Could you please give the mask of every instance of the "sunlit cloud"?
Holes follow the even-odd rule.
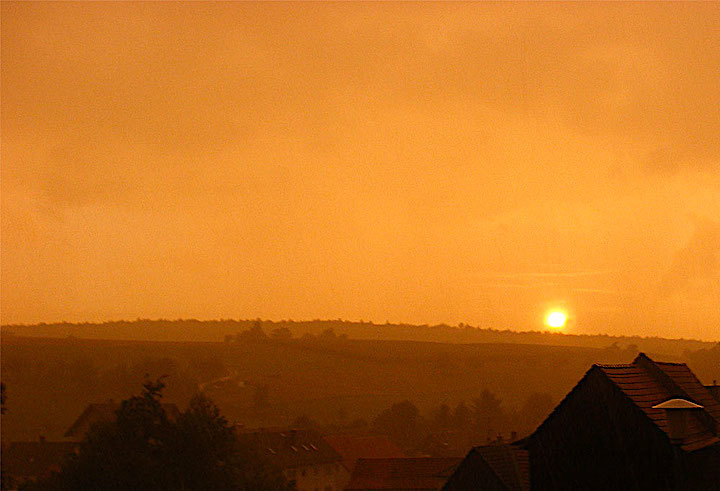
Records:
[[[719,337],[717,241],[713,231],[720,221],[720,119],[717,112],[720,9],[714,4],[476,4],[108,3],[2,3],[2,237],[2,321],[13,322],[149,317],[354,318],[416,322],[493,322],[509,328],[531,324],[543,302],[561,300],[577,303],[576,330]],[[582,313],[614,310],[620,313],[587,325]]]

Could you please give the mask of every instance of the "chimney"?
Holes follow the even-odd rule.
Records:
[[[693,414],[704,407],[687,400],[678,398],[668,400],[660,404],[653,406],[653,409],[661,409],[665,411],[667,423],[667,432],[672,443],[677,444],[681,444],[683,440],[689,436],[689,419]]]

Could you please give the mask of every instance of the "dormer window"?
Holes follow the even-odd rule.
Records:
[[[653,406],[653,409],[661,409],[665,412],[667,423],[667,431],[671,441],[674,443],[682,443],[689,435],[689,421],[693,412],[704,408],[702,406],[684,399],[674,398],[657,405]]]

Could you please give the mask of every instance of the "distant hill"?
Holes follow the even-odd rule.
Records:
[[[440,325],[379,324],[369,322],[354,322],[342,320],[282,321],[258,320],[217,320],[201,321],[193,319],[179,320],[160,320],[138,319],[134,321],[116,321],[101,323],[62,323],[26,325],[2,325],[2,334],[37,337],[61,337],[73,336],[78,338],[93,339],[153,341],[200,341],[215,342],[224,340],[226,336],[233,336],[259,322],[267,333],[278,328],[288,328],[295,338],[308,334],[317,335],[330,328],[338,335],[343,334],[352,339],[418,341],[459,344],[478,343],[501,343],[605,348],[614,345],[623,348],[630,347],[635,350],[678,356],[685,352],[712,348],[716,343],[697,340],[631,336],[583,335],[536,331],[520,331],[485,329],[462,324],[458,326]]]
[[[2,378],[8,389],[8,411],[3,417],[2,439],[35,439],[41,434],[57,440],[88,403],[120,400],[138,391],[143,380],[167,374],[166,400],[184,405],[197,390],[206,391],[230,419],[251,427],[286,425],[303,415],[324,423],[350,422],[359,417],[369,422],[383,410],[404,399],[412,400],[426,414],[439,404],[455,405],[461,401],[472,402],[485,388],[495,393],[510,411],[518,411],[533,393],[547,394],[556,405],[594,363],[627,363],[637,355],[636,347],[620,348],[616,344],[603,348],[510,343],[441,343],[410,341],[354,339],[326,334],[296,338],[233,336],[220,342],[98,340],[75,337],[50,338],[3,335],[1,347]],[[665,361],[686,361],[704,384],[720,378],[720,345],[675,356],[647,350],[652,358]],[[111,325],[84,327],[96,334],[123,334],[121,326],[113,332]],[[180,322],[185,336],[213,323]],[[162,334],[172,334],[172,329],[163,330],[161,323],[149,323]],[[129,323],[136,334],[143,322]],[[279,324],[262,324],[268,333]],[[327,323],[314,329],[343,324]],[[461,334],[465,329],[447,328]]]

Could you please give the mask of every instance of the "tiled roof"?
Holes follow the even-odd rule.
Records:
[[[385,435],[374,436],[359,436],[353,435],[339,434],[337,435],[329,435],[324,437],[325,441],[336,451],[342,456],[344,466],[351,474],[354,469],[356,463],[358,459],[363,458],[369,459],[388,458],[399,458],[407,456]]]
[[[84,432],[92,426],[101,423],[108,423],[114,421],[116,417],[116,413],[121,407],[120,403],[109,402],[107,403],[97,403],[89,404],[86,408],[67,431],[64,437],[79,438],[84,437]],[[171,403],[163,403],[162,406],[166,413],[169,419],[174,420],[179,416],[180,412],[176,405]]]
[[[350,481],[345,489],[352,490],[381,490],[385,489],[402,490],[436,490],[440,489],[462,459],[456,458],[443,458],[417,457],[415,458],[359,459],[356,465]]]
[[[12,477],[26,479],[48,476],[51,471],[57,471],[64,460],[68,455],[75,452],[78,444],[71,442],[54,442],[37,441],[33,442],[15,442],[2,446],[2,472]]]
[[[704,406],[705,410],[716,422],[720,422],[720,402],[715,399],[707,388],[703,386],[686,364],[679,364],[658,362],[654,362],[665,374],[671,378],[674,383],[678,385],[683,392],[688,395],[690,399],[699,404]]]
[[[444,489],[450,491],[472,489],[526,491],[530,490],[530,468],[528,451],[516,445],[496,444],[485,446],[475,447],[467,455],[447,482]]]
[[[642,353],[631,364],[615,365],[596,365],[609,379],[663,431],[668,432],[666,416],[664,409],[652,407],[670,399],[677,398],[686,399],[704,406],[704,410],[699,410],[690,417],[688,427],[689,433],[680,446],[687,451],[696,450],[720,442],[717,433],[717,426],[720,421],[720,405],[697,379],[685,364],[655,362]]]
[[[489,445],[478,447],[474,449],[492,469],[500,480],[511,490],[530,490],[530,480],[529,459],[527,451],[511,445]]]
[[[237,437],[239,441],[256,447],[271,462],[282,469],[288,469],[332,463],[341,463],[341,457],[322,437],[319,433],[311,430],[301,430],[290,429],[286,430],[275,430],[237,431]]]

